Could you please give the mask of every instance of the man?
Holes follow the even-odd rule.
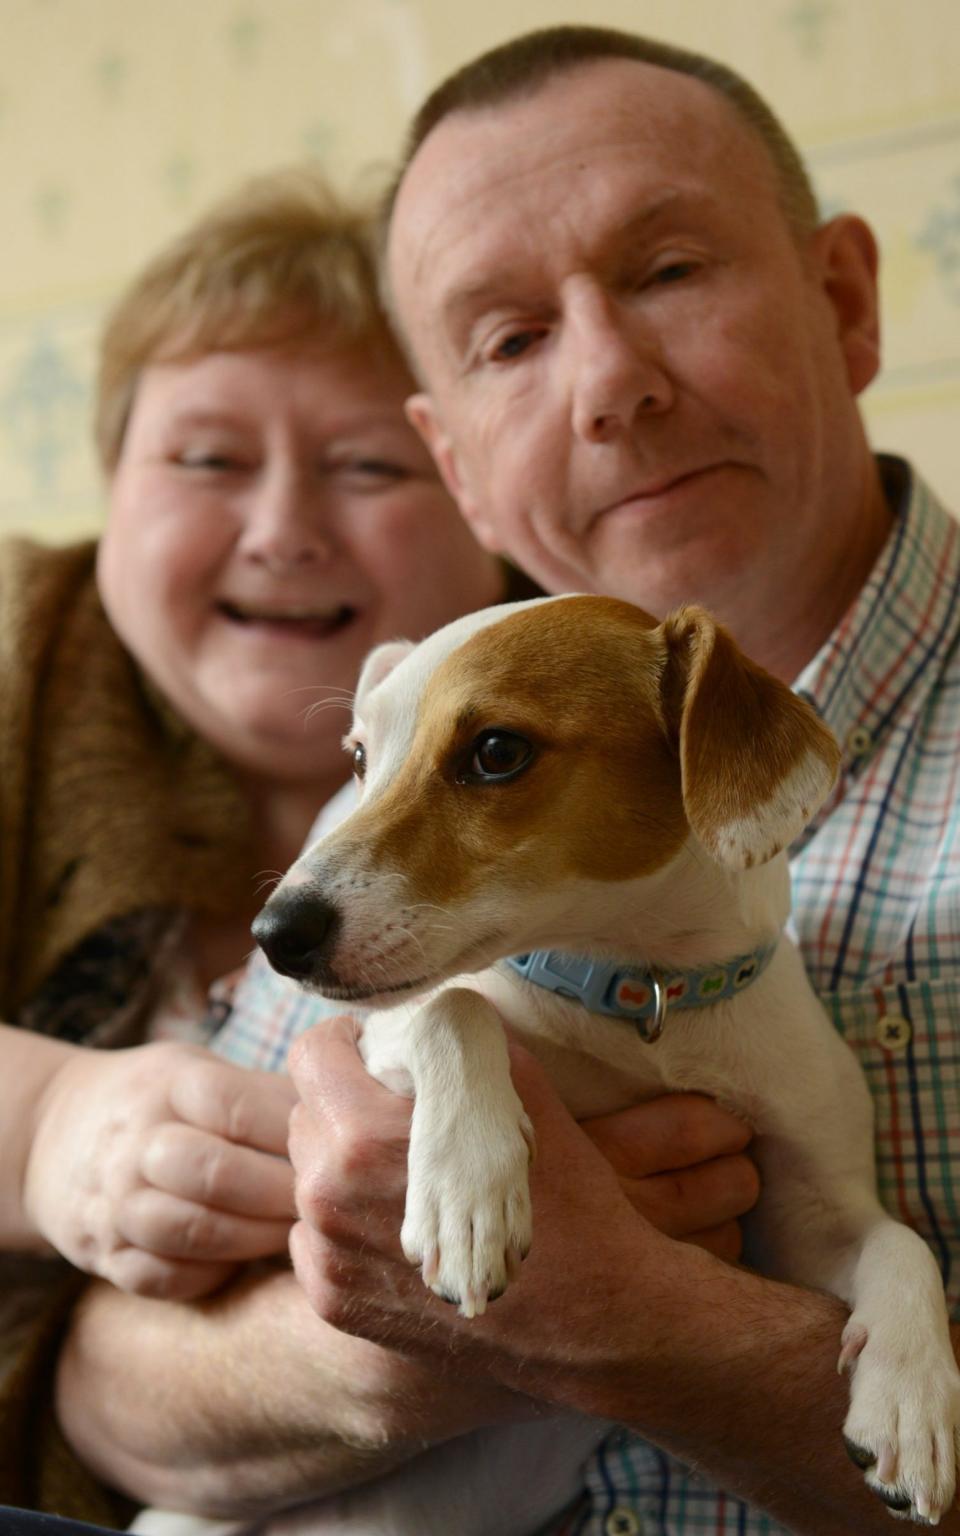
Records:
[[[425,387],[411,407],[465,513],[488,546],[505,548],[549,588],[610,591],[662,612],[691,597],[707,602],[769,669],[800,681],[848,743],[842,797],[806,845],[797,867],[798,927],[815,980],[890,1098],[881,1104],[881,1159],[892,1114],[907,1173],[896,1190],[900,1210],[947,1242],[949,1109],[929,1081],[952,1028],[949,970],[956,958],[957,832],[945,811],[956,736],[957,685],[948,657],[956,636],[957,536],[892,465],[885,488],[866,443],[854,401],[877,367],[874,245],[864,225],[846,218],[820,228],[802,169],[750,95],[731,96],[716,71],[613,35],[567,30],[473,66],[431,100],[396,197],[390,240],[391,293]],[[886,1531],[888,1516],[844,1458],[839,1437],[847,1390],[834,1371],[844,1309],[832,1299],[773,1284],[659,1232],[636,1209],[597,1144],[572,1123],[533,1064],[518,1056],[516,1079],[536,1125],[535,1244],[518,1285],[470,1325],[424,1293],[397,1244],[408,1106],[365,1077],[346,1023],[298,1046],[295,1069],[305,1105],[294,1130],[303,1217],[293,1236],[297,1272],[322,1321],[317,1332],[284,1275],[250,1279],[205,1311],[93,1297],[78,1320],[62,1371],[64,1423],[88,1461],[143,1496],[181,1503],[188,1480],[214,1489],[209,1426],[216,1423],[242,1499],[255,1506],[272,1478],[286,1500],[311,1490],[381,1469],[422,1443],[528,1410],[529,1398],[609,1416],[649,1439],[607,1442],[586,1475],[586,1503],[571,1517],[580,1531],[774,1530],[748,1498],[796,1532]],[[159,1410],[131,1386],[110,1421],[92,1384],[138,1350],[137,1383],[153,1342]],[[189,1401],[177,1390],[183,1363],[169,1362],[171,1314],[178,1319],[173,1340],[194,1367]],[[244,1397],[255,1403],[260,1423],[228,1423]],[[880,1026],[893,1011],[902,1019],[893,1051]],[[916,630],[926,673],[901,653]],[[902,784],[919,812],[905,832]],[[291,1345],[279,1370],[281,1333]]]
[[[661,613],[690,598],[711,606],[755,658],[811,695],[846,746],[842,788],[797,860],[798,927],[813,975],[880,1093],[880,1129],[888,1195],[949,1256],[952,1085],[942,1080],[954,1053],[960,876],[956,810],[960,537],[901,467],[877,465],[867,446],[855,399],[878,369],[875,246],[865,224],[846,216],[820,226],[805,178],[764,113],[710,70],[609,35],[563,29],[491,54],[442,87],[419,116],[393,206],[387,253],[391,298],[425,388],[408,406],[476,533],[488,547],[507,551],[548,589],[605,591]],[[569,1527],[586,1531],[770,1530],[750,1499],[798,1532],[884,1530],[887,1518],[844,1461],[838,1430],[845,1394],[834,1373],[843,1310],[830,1299],[783,1288],[664,1239],[627,1208],[613,1180],[540,1083],[520,1075],[541,1148],[535,1245],[521,1280],[477,1326],[422,1298],[405,1271],[368,1167],[374,1163],[367,1127],[390,1112],[388,1095],[364,1082],[345,1040],[332,1058],[308,1035],[293,1054],[304,1107],[293,1118],[301,1216],[292,1244],[297,1273],[322,1317],[371,1339],[457,1360],[460,1372],[625,1422],[662,1450],[615,1439],[587,1474],[592,1498]],[[333,1155],[332,1072],[356,1119]],[[891,1188],[890,1117],[898,1119],[900,1182]],[[692,1462],[727,1494],[686,1473],[679,1461]]]

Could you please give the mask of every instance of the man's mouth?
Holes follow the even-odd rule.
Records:
[[[719,466],[712,464],[666,476],[629,490],[626,494],[615,499],[600,511],[612,511],[635,504],[641,504],[658,500],[714,471]]]
[[[325,639],[342,631],[356,619],[358,610],[347,604],[322,610],[313,606],[278,606],[245,604],[224,600],[217,604],[220,613],[233,624],[243,627],[312,640]]]

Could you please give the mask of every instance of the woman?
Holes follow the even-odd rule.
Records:
[[[0,1503],[34,1503],[109,1521],[111,1514],[65,1452],[59,1493],[30,1478],[56,1461],[57,1434],[47,1411],[44,1377],[77,1277],[65,1265],[28,1256],[56,1251],[121,1286],[154,1294],[195,1296],[221,1282],[238,1261],[283,1248],[291,1210],[288,1169],[281,1162],[291,1090],[280,1078],[249,1074],[197,1051],[207,987],[241,966],[263,884],[296,856],[317,810],[348,775],[340,744],[346,702],[365,651],[396,634],[415,636],[504,595],[504,570],[473,543],[402,410],[412,382],[378,304],[365,214],[339,204],[311,170],[264,178],[214,210],[146,268],[111,314],[103,339],[95,429],[110,496],[102,540],[57,551],[16,539],[0,549],[0,741],[0,1039],[6,1058],[0,1093],[0,1266]],[[134,1047],[101,1058],[89,1046]]]

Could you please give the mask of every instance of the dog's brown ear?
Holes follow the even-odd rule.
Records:
[[[680,755],[684,808],[691,827],[708,852],[722,864],[741,870],[767,861],[797,837],[827,796],[835,780],[840,756],[834,737],[809,705],[744,655],[728,633],[705,610],[691,606],[678,609],[661,626],[668,657],[663,679],[664,708],[669,728],[676,731]]]
[[[355,696],[357,703],[383,680],[414,648],[414,642],[407,639],[382,643],[369,652],[363,664],[357,685]]]

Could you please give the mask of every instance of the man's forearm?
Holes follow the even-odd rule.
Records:
[[[60,1423],[75,1452],[103,1481],[139,1501],[223,1517],[253,1514],[372,1478],[424,1447],[510,1410],[510,1395],[497,1388],[448,1388],[436,1370],[329,1328],[313,1314],[291,1272],[265,1270],[251,1274],[206,1302],[184,1305],[128,1296],[94,1283],[80,1302],[62,1352],[57,1388]]]
[[[837,1374],[836,1364],[846,1309],[832,1297],[787,1286],[720,1264],[708,1255],[685,1248],[677,1266],[666,1265],[646,1289],[636,1281],[643,1262],[632,1268],[626,1251],[620,1277],[612,1277],[609,1295],[596,1295],[596,1324],[592,1337],[580,1326],[574,1350],[563,1324],[563,1297],[549,1327],[538,1330],[523,1296],[522,1282],[491,1308],[482,1325],[496,1334],[495,1352],[487,1357],[500,1380],[554,1402],[624,1423],[704,1474],[710,1481],[763,1508],[799,1536],[890,1536],[890,1515],[846,1456],[840,1431],[847,1411],[848,1382]],[[940,1522],[944,1533],[960,1532],[960,1516],[955,1509]],[[626,1295],[634,1301],[634,1324],[625,1331]],[[524,1351],[513,1354],[513,1339],[525,1338]],[[664,1320],[672,1313],[678,1327],[665,1329]],[[464,1365],[474,1352],[467,1343]]]

